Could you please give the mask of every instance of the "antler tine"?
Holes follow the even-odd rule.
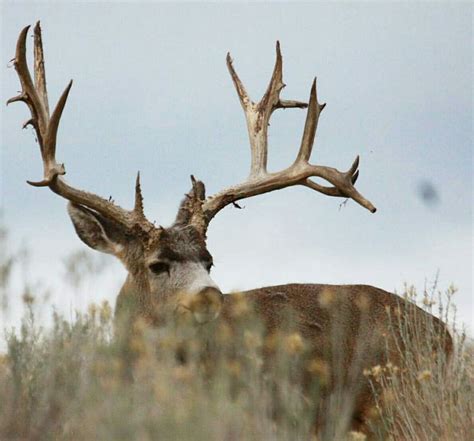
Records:
[[[252,103],[250,97],[246,91],[244,86],[235,70],[233,66],[233,61],[231,57],[230,52],[227,53],[226,61],[228,69],[235,87],[244,111],[246,111],[247,107]]]
[[[283,63],[279,41],[277,41],[276,46],[276,56],[275,63],[272,75],[266,91],[261,100],[258,106],[262,111],[266,111],[270,113],[274,111],[274,107],[279,101],[279,94],[285,86],[283,82],[283,74],[282,70],[283,66]]]
[[[65,174],[64,164],[58,164],[55,159],[57,134],[61,117],[72,85],[72,81],[66,86],[50,118],[49,109],[40,21],[34,26],[34,49],[35,85],[33,83],[26,59],[26,38],[30,26],[25,27],[20,33],[18,38],[14,63],[23,91],[17,96],[8,100],[7,105],[14,102],[21,101],[25,102],[29,108],[32,118],[26,122],[24,126],[30,124],[34,127],[40,147],[44,170],[44,179],[38,182],[26,181],[31,185],[39,187],[48,187],[55,193],[76,204],[82,205],[94,210],[108,218],[130,228],[138,223],[150,230],[154,226],[143,216],[136,216],[135,211],[128,211],[94,194],[71,187],[60,176]],[[137,188],[140,192],[139,180]],[[142,204],[141,200],[138,204]]]
[[[48,117],[44,110],[43,104],[35,89],[28,67],[26,57],[26,39],[30,26],[26,26],[20,33],[17,42],[14,62],[14,66],[18,74],[22,88],[20,95],[11,98],[7,101],[7,105],[14,102],[21,101],[25,102],[29,108],[32,115],[31,123],[34,127],[37,133],[39,143],[41,148],[43,149],[43,134],[45,134]],[[38,57],[40,52],[38,50]]]
[[[319,104],[317,97],[316,78],[314,78],[311,89],[309,106],[307,111],[307,115],[302,139],[300,149],[296,159],[297,163],[302,162],[308,162],[311,155],[320,114],[325,107],[327,103]]]
[[[309,163],[320,115],[326,104],[320,104],[317,98],[316,77],[311,88],[309,105],[296,101],[286,101],[280,100],[279,95],[284,85],[282,78],[282,58],[278,41],[276,49],[277,55],[272,77],[268,87],[261,101],[255,104],[251,101],[234,69],[229,54],[227,60],[228,66],[246,116],[252,155],[251,171],[248,179],[242,183],[229,187],[207,198],[203,205],[203,212],[207,223],[225,206],[238,200],[250,197],[291,186],[302,185],[329,196],[351,198],[365,208],[374,213],[377,209],[355,189],[354,185],[359,175],[358,167],[359,163],[358,155],[348,172],[341,172],[332,167],[313,165]],[[293,164],[284,170],[272,173],[266,172],[267,150],[267,126],[272,113],[276,108],[308,107],[304,130],[299,151]],[[329,182],[333,187],[327,187],[312,181],[310,177],[319,177]]]
[[[357,156],[349,170],[346,172],[342,172],[330,167],[312,165],[308,163],[314,143],[316,131],[320,114],[327,104],[318,104],[317,94],[316,79],[315,77],[311,88],[310,99],[300,150],[294,164],[295,168],[307,169],[310,176],[322,178],[333,184],[334,187],[326,187],[316,183],[308,178],[306,178],[303,185],[330,196],[351,198],[365,208],[374,213],[377,209],[355,189],[354,185],[359,175],[358,167],[359,165],[359,156]]]
[[[35,66],[34,70],[35,76],[35,86],[39,96],[44,106],[44,110],[47,116],[49,116],[49,107],[46,84],[46,80],[44,62],[44,57],[41,32],[40,21],[38,21],[34,28],[34,58]]]
[[[64,107],[66,103],[69,92],[72,86],[72,79],[61,96],[53,112],[52,116],[48,120],[45,133],[42,133],[42,138],[43,142],[41,151],[43,160],[44,170],[44,179],[38,182],[30,181],[26,181],[31,185],[39,187],[49,186],[58,175],[62,175],[66,174],[64,164],[58,164],[55,158],[56,148],[57,132]]]
[[[268,110],[271,116],[274,110],[282,108],[284,109],[289,108],[307,108],[309,103],[292,100],[281,100],[279,96],[280,92],[286,85],[283,81],[283,62],[279,40],[276,43],[276,59],[274,68],[271,79],[266,91],[259,104],[261,106],[268,105],[268,100],[272,105]]]
[[[135,188],[135,198],[134,209],[133,211],[137,218],[141,219],[145,219],[144,211],[143,198],[142,192],[141,189],[140,177],[140,173],[138,170],[137,174]]]

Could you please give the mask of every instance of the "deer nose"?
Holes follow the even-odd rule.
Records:
[[[194,295],[190,305],[191,310],[195,319],[199,323],[205,323],[214,320],[219,314],[221,310],[223,302],[223,295],[221,291],[214,287],[206,287]]]

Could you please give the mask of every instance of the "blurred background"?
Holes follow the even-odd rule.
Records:
[[[465,3],[400,3],[396,4],[348,3],[289,4],[63,3],[1,3],[1,99],[3,103],[20,89],[12,64],[17,34],[26,25],[41,19],[50,102],[54,103],[71,77],[75,81],[59,129],[57,159],[65,164],[69,183],[112,199],[124,207],[132,207],[135,174],[140,169],[147,217],[165,226],[173,221],[180,198],[189,190],[191,173],[206,182],[208,194],[246,178],[250,159],[245,120],[224,61],[230,50],[238,73],[255,101],[261,99],[273,69],[276,39],[281,41],[284,64],[284,99],[307,100],[312,79],[317,74],[320,101],[329,103],[321,117],[311,162],[347,170],[357,153],[361,155],[358,188],[379,210],[373,215],[353,202],[328,197],[304,188],[290,188],[241,202],[242,211],[229,206],[210,224],[208,245],[216,264],[212,275],[224,292],[290,282],[362,283],[400,292],[406,282],[421,290],[437,281],[440,290],[455,284],[458,319],[474,332],[472,277],[472,5]],[[45,189],[33,189],[24,182],[42,177],[42,165],[32,129],[20,130],[29,113],[22,103],[1,107],[1,210],[8,245],[2,244],[4,264],[13,253],[20,262],[3,294],[4,312],[0,317],[1,327],[19,325],[25,284],[48,301],[42,304],[45,321],[53,308],[71,315],[93,302],[113,301],[127,273],[113,258],[88,251],[76,237],[66,212],[66,202]],[[290,164],[296,155],[304,126],[305,110],[276,111],[270,124],[269,170],[278,170]]]

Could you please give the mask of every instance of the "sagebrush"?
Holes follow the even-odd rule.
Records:
[[[113,322],[113,313],[108,303],[90,306],[87,313],[78,314],[71,323],[55,313],[53,329],[43,329],[35,322],[34,301],[30,297],[20,332],[7,332],[8,350],[1,360],[0,377],[0,439],[5,440],[160,440],[304,440],[313,438],[312,425],[319,403],[318,388],[327,376],[326,367],[307,359],[305,342],[296,331],[269,338],[262,334],[260,324],[243,302],[238,330],[231,330],[219,322],[197,329],[184,323],[171,323],[154,330],[138,323],[132,340],[125,343]],[[473,440],[472,401],[474,363],[464,338],[456,333],[456,351],[449,361],[430,356],[427,343],[437,335],[426,335],[408,342],[407,362],[414,370],[393,366],[375,366],[366,375],[383,389],[374,388],[380,407],[374,421],[378,439],[415,440]],[[311,371],[315,379],[310,392],[301,388],[298,378],[302,371]],[[265,363],[264,352],[270,350],[275,352],[272,364]],[[423,369],[409,354],[423,355]],[[393,326],[403,326],[403,317],[393,318]],[[363,434],[351,433],[352,439],[364,439]]]

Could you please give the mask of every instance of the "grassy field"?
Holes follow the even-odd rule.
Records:
[[[24,296],[25,313],[20,331],[6,332],[7,350],[0,357],[0,440],[138,440],[317,440],[311,428],[320,403],[320,392],[328,377],[328,365],[308,357],[308,345],[297,332],[289,329],[277,335],[264,335],[259,321],[243,297],[235,311],[236,328],[232,329],[218,321],[200,328],[171,321],[153,330],[138,322],[131,333],[126,325],[114,324],[112,307],[107,303],[89,306],[87,313],[78,313],[72,321],[53,313],[53,325],[44,330],[36,321],[35,312],[39,302],[30,293]],[[455,342],[455,351],[449,360],[430,349],[439,337],[434,329],[417,333],[417,323],[408,322],[402,317],[387,317],[394,330],[401,330],[406,339],[402,349],[405,361],[403,368],[390,364],[374,366],[364,373],[373,386],[378,406],[374,409],[373,428],[377,440],[469,441],[474,439],[473,403],[474,381],[474,352],[462,332],[456,331],[451,313],[454,292],[452,288],[440,294],[435,287],[419,296],[408,286],[403,295],[418,303],[428,311],[435,311],[449,323]],[[334,436],[320,435],[319,440],[364,440],[364,434],[349,431],[343,415],[344,405],[333,414]],[[310,385],[301,386],[302,375],[312,377]],[[3,259],[3,275],[8,274],[9,259]],[[270,364],[264,354],[273,353]]]

